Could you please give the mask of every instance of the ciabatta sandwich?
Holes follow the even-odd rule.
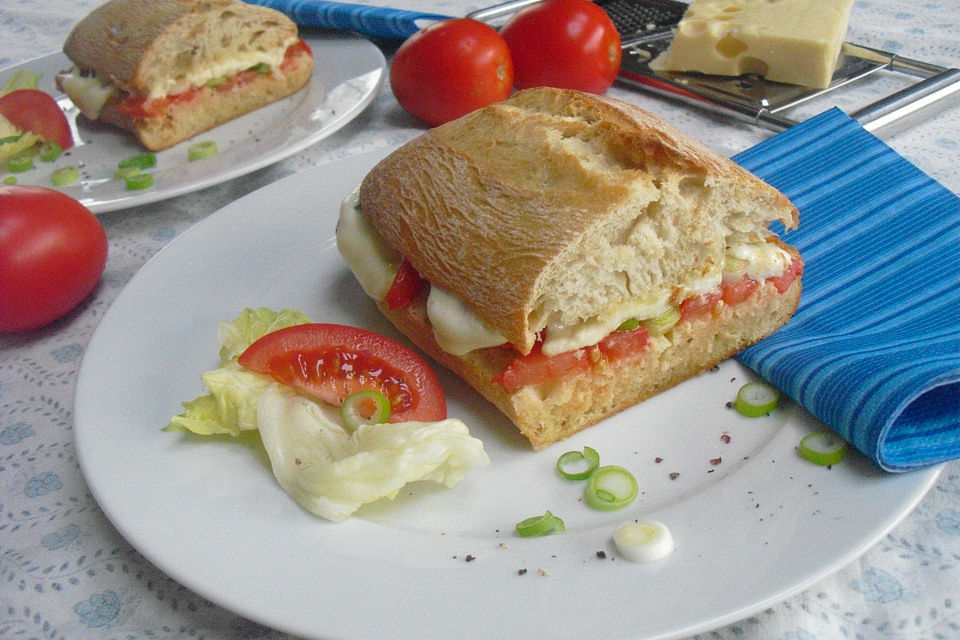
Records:
[[[86,16],[69,34],[63,50],[75,66],[57,75],[57,85],[87,117],[132,131],[149,150],[161,150],[232,119],[290,95],[304,86],[311,76],[313,61],[311,49],[299,38],[295,23],[278,11],[233,0],[111,0]]]
[[[785,196],[745,170],[636,106],[588,94],[544,88],[532,89],[424,133],[377,164],[343,205],[337,231],[339,249],[361,284],[395,326],[432,357],[470,383],[514,422],[534,448],[541,448],[704,371],[787,323],[800,298],[801,256],[767,229],[774,219],[795,228],[798,212]]]

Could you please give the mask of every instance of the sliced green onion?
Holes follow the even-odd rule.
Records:
[[[218,150],[216,142],[207,140],[209,141],[196,142],[188,147],[188,158],[192,161],[208,158],[217,154]]]
[[[125,167],[116,169],[113,175],[114,179],[124,179],[141,173],[141,168],[134,166]]]
[[[639,328],[640,324],[640,320],[637,318],[629,318],[621,323],[618,327],[616,331],[631,331]]]
[[[744,385],[740,388],[734,403],[735,409],[742,415],[746,417],[759,417],[769,414],[777,406],[780,396],[779,390],[769,384],[757,382],[752,382]]]
[[[391,409],[390,400],[382,393],[375,390],[362,390],[351,394],[342,402],[340,409],[341,417],[344,424],[350,431],[355,431],[361,424],[373,424],[384,423],[389,420]]]
[[[15,185],[18,183],[18,179],[14,176],[8,176],[4,178],[4,184],[11,186]]]
[[[799,443],[799,453],[804,459],[822,466],[829,466],[839,463],[846,455],[848,444],[841,438],[833,432],[824,430],[807,435]]]
[[[52,141],[48,141],[41,144],[39,148],[38,153],[40,160],[46,162],[51,162],[57,159],[62,152],[62,147],[57,143]]]
[[[585,480],[596,470],[599,465],[599,456],[598,452],[590,447],[585,446],[582,451],[569,451],[561,455],[557,461],[556,468],[559,475],[564,478],[570,480]]]
[[[521,537],[535,537],[555,533],[561,533],[565,531],[565,527],[562,520],[547,510],[544,515],[528,518],[516,524],[515,528],[517,534]]]
[[[219,76],[210,79],[205,82],[205,86],[210,87],[214,87],[222,85],[227,82],[227,75],[223,75]]]
[[[271,72],[271,64],[264,62],[260,62],[253,66],[248,69],[249,71],[253,71],[257,73],[264,74]]]
[[[63,186],[75,183],[79,181],[79,173],[77,167],[71,165],[58,168],[52,172],[50,180],[53,186]]]
[[[2,95],[21,89],[37,89],[39,84],[39,75],[34,72],[27,69],[21,69],[14,74],[8,81],[0,93]]]
[[[27,151],[23,151],[10,158],[7,162],[7,169],[11,172],[17,173],[27,171],[34,168],[33,156],[31,152]]]
[[[621,525],[614,531],[614,542],[619,554],[631,561],[641,563],[647,563],[662,559],[674,550],[674,542],[670,531],[663,523],[656,521],[647,521],[645,522],[633,522]]]
[[[0,145],[16,142],[20,140],[21,136],[19,135],[11,135],[13,136],[8,136],[0,138]]]
[[[585,496],[587,504],[595,509],[608,511],[622,509],[631,503],[636,497],[638,493],[638,483],[634,476],[628,471],[620,466],[609,465],[600,467],[587,479],[585,490]]]
[[[142,170],[156,166],[156,157],[154,153],[146,152],[123,158],[118,164],[118,168],[136,167]]]
[[[668,310],[656,317],[645,320],[643,323],[646,327],[650,335],[655,336],[663,335],[673,327],[679,321],[681,313],[679,307],[675,306],[671,306]]]
[[[739,280],[746,272],[749,262],[729,253],[725,253],[724,262],[722,273],[722,279],[727,282]]]
[[[137,173],[137,174],[125,177],[124,179],[127,190],[141,190],[149,188],[154,184],[154,180],[152,174],[146,173]]]

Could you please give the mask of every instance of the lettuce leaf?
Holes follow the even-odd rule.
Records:
[[[299,311],[291,309],[276,311],[262,307],[254,309],[245,309],[231,322],[221,322],[218,328],[218,339],[221,345],[220,354],[221,363],[219,367],[204,374],[200,377],[210,392],[181,404],[186,411],[172,418],[165,431],[186,431],[201,435],[217,435],[226,434],[237,436],[243,431],[257,429],[256,410],[256,398],[273,381],[269,377],[249,371],[237,364],[236,359],[248,346],[267,333],[286,327],[309,322],[309,318]]]

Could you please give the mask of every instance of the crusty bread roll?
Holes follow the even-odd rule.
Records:
[[[377,299],[386,316],[417,345],[467,381],[509,416],[536,449],[561,439],[707,369],[783,325],[795,311],[800,295],[800,279],[775,282],[785,273],[799,274],[801,257],[766,229],[774,219],[794,228],[798,212],[786,197],[742,168],[636,106],[588,94],[543,88],[528,90],[428,132],[392,153],[366,176],[359,189],[359,208],[381,239],[414,267],[423,279],[460,300],[467,310],[504,338],[504,344],[453,354],[439,345],[424,295],[397,309]],[[554,334],[570,335],[577,354],[596,359],[589,368],[546,382],[509,390],[499,377],[513,360],[547,345]],[[713,300],[705,313],[687,315],[637,353],[608,357],[592,347],[635,312],[638,320],[650,320],[664,309],[680,310],[690,300]],[[750,273],[758,273],[750,297],[727,305],[720,296],[722,282],[739,263],[738,277],[754,255]]]
[[[58,85],[86,115],[134,132],[148,149],[159,150],[296,92],[308,82],[314,65],[311,51],[298,37],[296,24],[279,11],[232,0],[111,0],[90,13],[70,32],[63,50],[77,68],[58,75]]]

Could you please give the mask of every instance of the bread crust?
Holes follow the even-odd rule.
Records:
[[[518,92],[513,97],[436,128],[398,149],[369,173],[360,186],[360,204],[380,234],[429,281],[453,294],[524,354],[532,349],[544,316],[557,316],[562,324],[576,324],[601,308],[649,294],[653,287],[677,281],[722,262],[726,235],[739,224],[746,229],[765,228],[774,219],[794,228],[798,213],[786,197],[742,168],[635,105],[578,92],[541,88]],[[588,261],[595,263],[605,279],[586,288],[566,279]],[[645,224],[651,237],[671,237],[668,257],[663,246],[630,237]],[[686,295],[679,287],[670,294],[677,303]],[[618,245],[609,238],[628,238]]]
[[[437,345],[426,312],[424,295],[400,309],[391,309],[381,302],[377,304],[386,317],[417,346],[442,365],[465,380],[510,419],[535,449],[541,449],[622,411],[705,371],[744,348],[769,335],[788,322],[801,300],[802,283],[798,277],[782,295],[771,282],[764,282],[744,301],[732,306],[720,301],[711,313],[682,320],[664,336],[668,342],[658,341],[636,356],[616,359],[584,372],[573,373],[551,383],[509,391],[495,380],[519,353],[508,347],[495,347],[473,351],[460,357],[447,353]],[[800,259],[796,250],[780,243],[796,261]]]

